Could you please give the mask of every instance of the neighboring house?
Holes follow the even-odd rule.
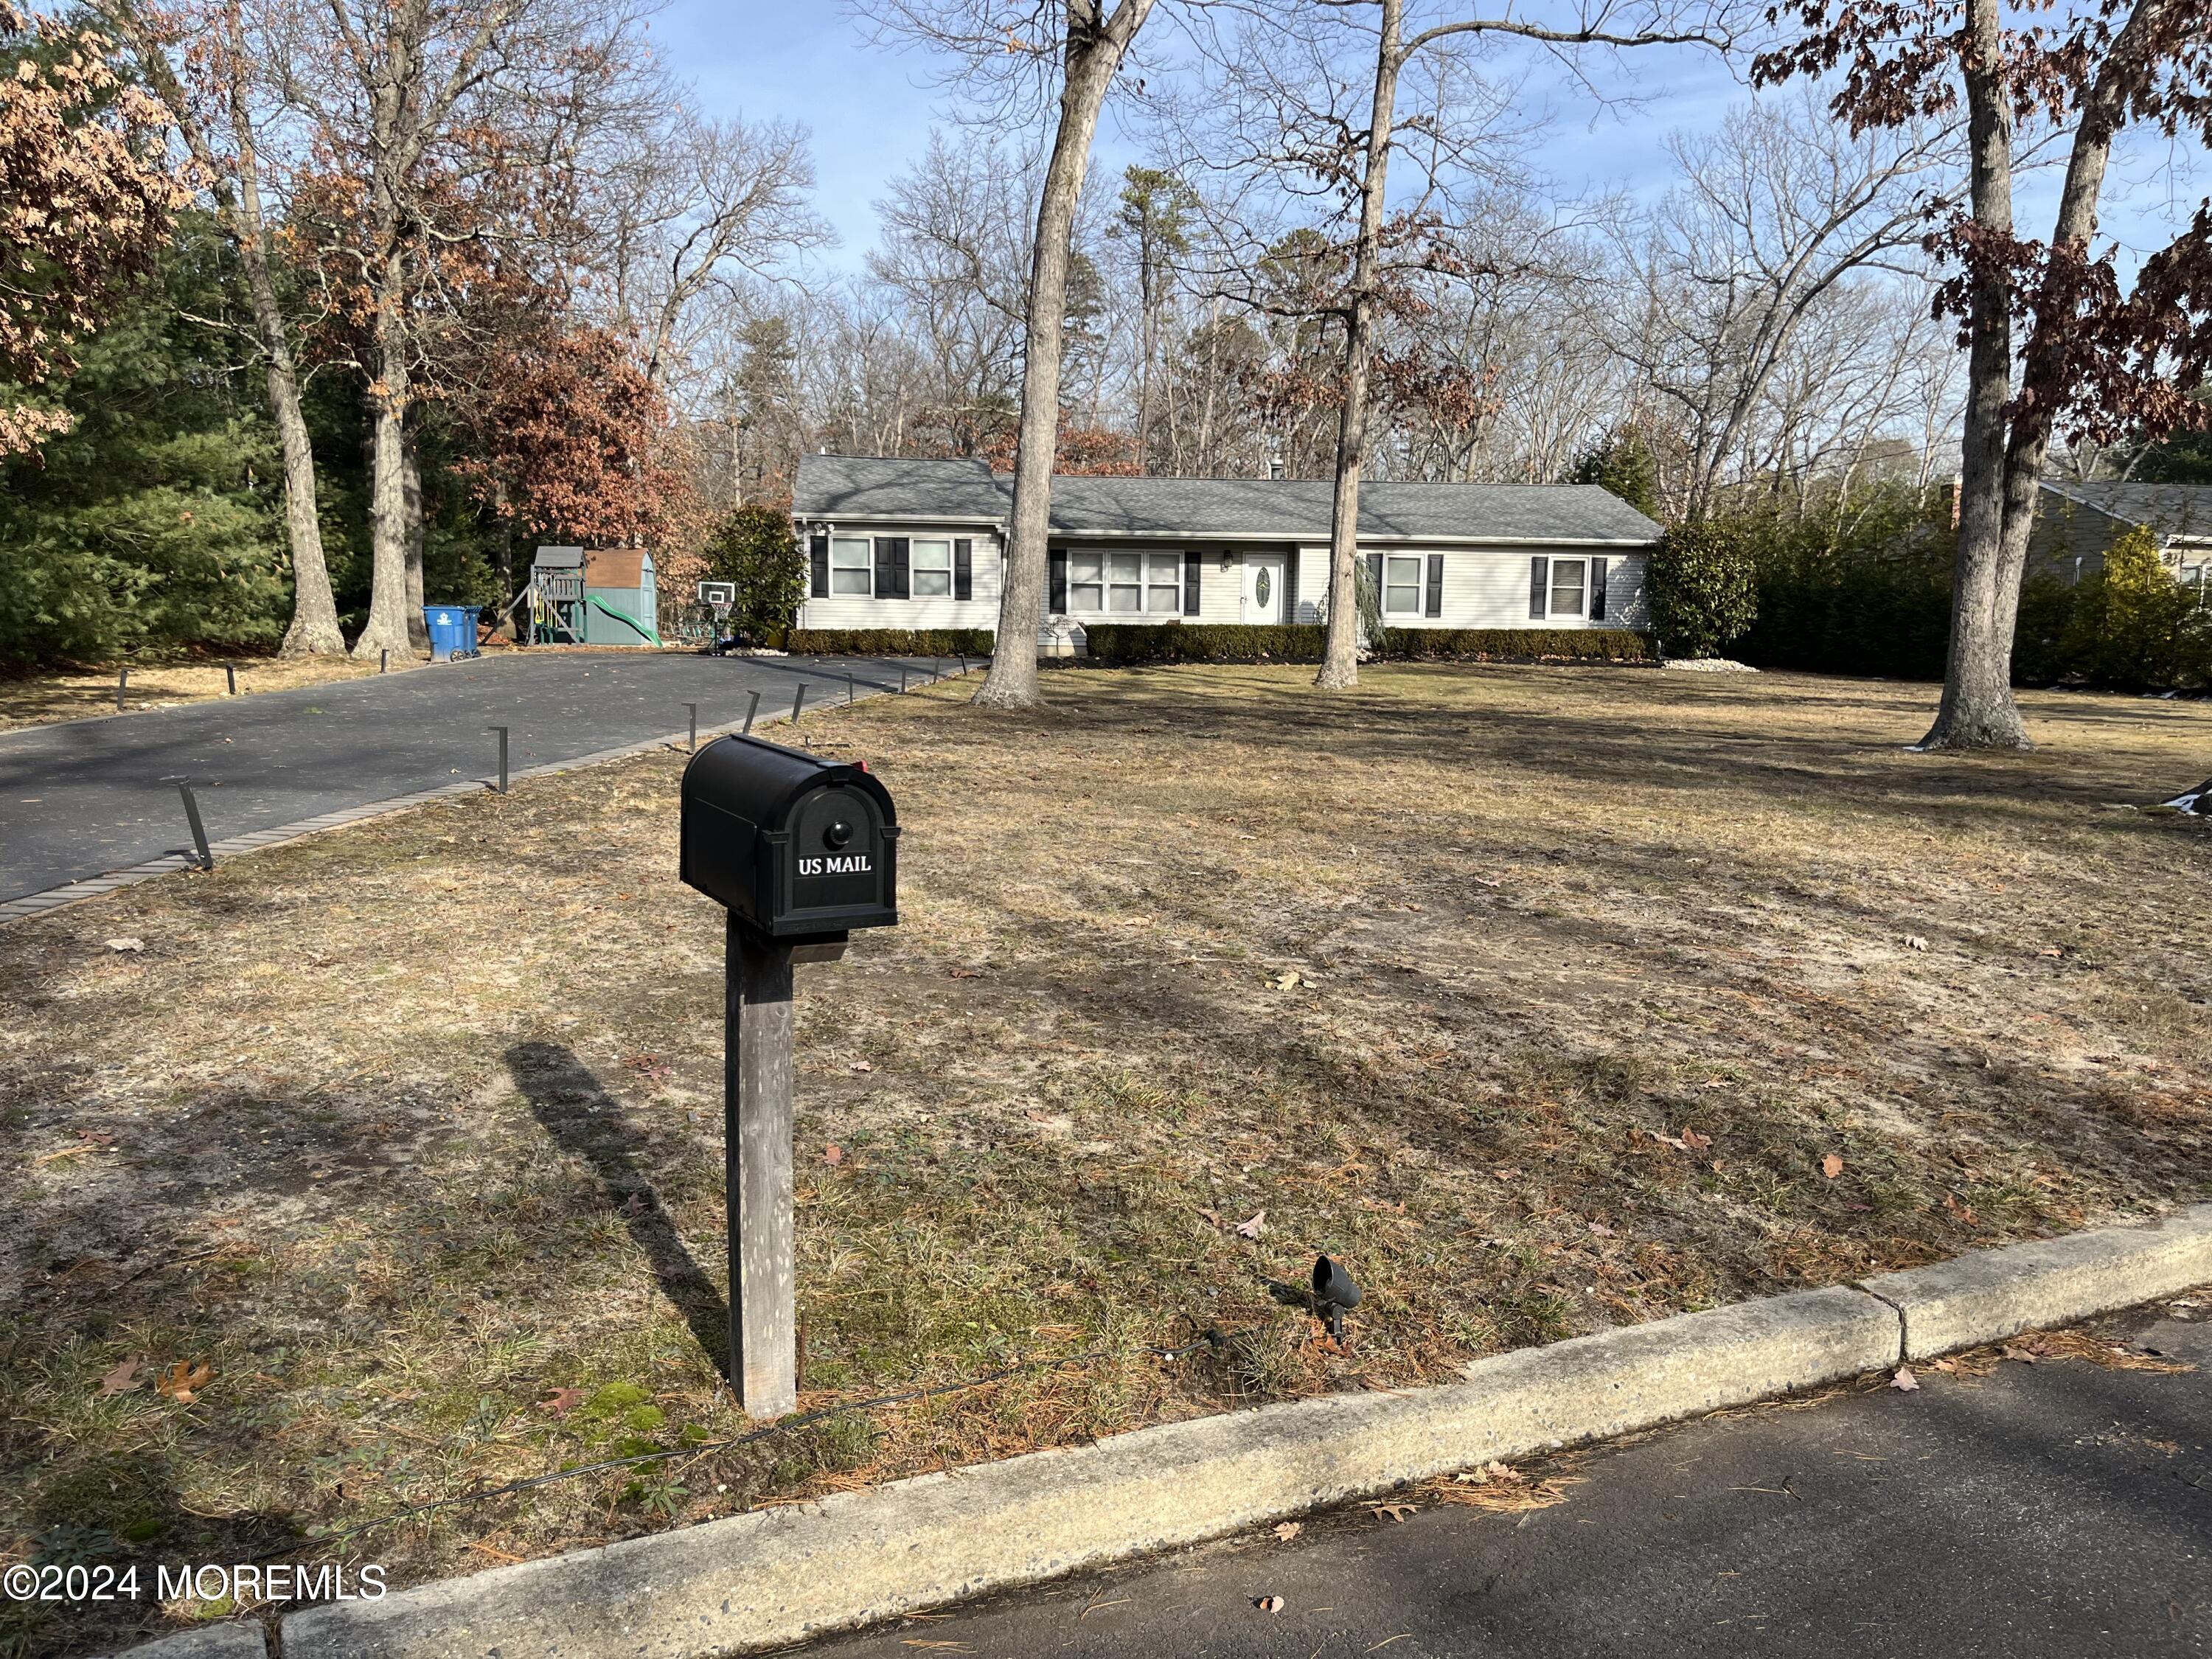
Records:
[[[1327,579],[1333,487],[1327,482],[1059,476],[1053,483],[1044,650],[1073,650],[1085,624],[1182,622],[1261,624],[1320,621]],[[1376,576],[1390,628],[1644,628],[1648,556],[1662,527],[1599,486],[1369,483],[1361,489],[1360,546]],[[811,566],[798,625],[810,629],[995,628],[1012,480],[979,460],[886,459],[811,454],[800,458],[792,510]]]
[[[2212,583],[2212,486],[2112,482],[2078,483],[2046,481],[2041,486],[2036,524],[2031,536],[2028,574],[2052,575],[2070,585],[2102,568],[2106,550],[2122,536],[2139,527],[2148,527],[2157,536],[2165,565],[2181,581],[2203,594]]]

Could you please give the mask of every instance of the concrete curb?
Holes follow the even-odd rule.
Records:
[[[1459,1468],[1601,1439],[2144,1302],[2212,1279],[2212,1204],[2160,1221],[2002,1249],[1848,1286],[1786,1295],[1507,1354],[1469,1364],[1459,1382],[1425,1389],[1333,1396],[1143,1429],[1083,1448],[1046,1451],[426,1585],[376,1601],[317,1607],[283,1620],[285,1659],[450,1659],[525,1652],[553,1659],[674,1659],[759,1650],[1162,1548],[1193,1543]]]
[[[490,781],[471,778],[212,842],[210,849],[219,860],[459,795],[479,793],[493,787]],[[172,855],[0,902],[0,928],[134,884],[193,868],[192,860],[182,854]],[[689,732],[680,732],[509,772],[509,784],[532,778],[572,771],[639,755],[686,745]],[[701,742],[742,729],[745,722],[735,720],[699,728]],[[755,730],[791,722],[788,711],[759,715],[751,724]],[[873,688],[859,695],[859,702],[899,693]],[[848,705],[825,702],[809,711],[817,714]]]
[[[750,1651],[1255,1526],[1468,1467],[1607,1438],[2159,1298],[2212,1280],[2212,1203],[2151,1222],[1981,1252],[1929,1267],[1627,1328],[1471,1363],[1458,1382],[1422,1389],[1338,1395],[1149,1427],[1080,1448],[1045,1451],[424,1585],[380,1599],[318,1606],[283,1619],[285,1659],[466,1659],[524,1653],[555,1659],[685,1659]],[[252,1624],[229,1624],[132,1649],[142,1659],[240,1659],[261,1650]]]
[[[2212,1203],[2140,1225],[2119,1226],[1972,1254],[1927,1267],[1861,1280],[1859,1288],[1894,1307],[1900,1321],[1902,1359],[1915,1361],[2169,1296],[2212,1280]]]

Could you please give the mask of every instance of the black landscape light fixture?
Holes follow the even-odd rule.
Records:
[[[726,1194],[729,1259],[730,1381],[740,1408],[754,1418],[778,1418],[795,1408],[797,1380],[793,1166],[793,962],[838,960],[853,929],[896,925],[896,812],[889,791],[864,766],[833,762],[752,738],[728,735],[708,743],[687,763],[681,787],[679,878],[726,908]]]
[[[1333,1340],[1341,1342],[1343,1311],[1359,1305],[1364,1293],[1340,1262],[1325,1254],[1318,1257],[1311,1273],[1311,1288],[1316,1314],[1326,1311]]]

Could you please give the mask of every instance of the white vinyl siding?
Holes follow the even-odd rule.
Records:
[[[1641,549],[1550,549],[1526,546],[1422,547],[1412,552],[1385,547],[1364,547],[1361,553],[1385,556],[1385,617],[1392,628],[1477,629],[1578,628],[1640,630],[1650,624],[1644,588],[1649,556]],[[1534,556],[1581,563],[1581,610],[1574,614],[1554,613],[1540,619],[1529,617],[1530,562]],[[1326,545],[1308,544],[1297,549],[1296,593],[1300,623],[1318,623],[1327,591],[1329,553]],[[1389,588],[1409,585],[1390,571],[1391,562],[1403,558],[1412,567],[1418,553],[1422,573],[1413,608],[1402,611],[1390,605]],[[1590,578],[1586,560],[1599,557],[1607,560],[1607,614],[1595,621],[1587,616]],[[1441,615],[1425,616],[1425,558],[1440,552],[1444,561]],[[1553,573],[1547,568],[1547,599],[1548,606]]]
[[[831,538],[830,592],[825,596],[809,595],[799,607],[798,626],[818,629],[991,629],[996,626],[1002,587],[1001,544],[989,527],[915,526],[886,521],[869,524],[865,530],[841,526]],[[909,540],[909,598],[874,597],[874,538],[902,536]],[[970,541],[971,597],[964,601],[954,598],[951,549],[956,538]],[[934,567],[948,573],[940,594],[925,594],[921,580],[933,544],[944,547],[943,563]],[[866,562],[855,570],[860,580],[847,585],[838,556],[840,544],[850,544]]]

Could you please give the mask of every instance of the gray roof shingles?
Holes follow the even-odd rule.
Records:
[[[1064,535],[1116,534],[1321,541],[1329,534],[1333,487],[1325,481],[1136,477],[1060,475],[1053,482],[1053,530]],[[1447,484],[1375,481],[1361,489],[1360,535],[1382,542],[1401,538],[1495,542],[1644,543],[1657,538],[1662,527],[1601,487],[1569,485]],[[1010,501],[1011,480],[979,460],[885,459],[809,454],[801,457],[794,493],[793,513],[800,518],[1003,520]]]
[[[2045,487],[2054,493],[2090,507],[2126,524],[2149,526],[2166,535],[2193,539],[2212,538],[2212,486],[2109,481],[2082,483],[2047,481]]]

